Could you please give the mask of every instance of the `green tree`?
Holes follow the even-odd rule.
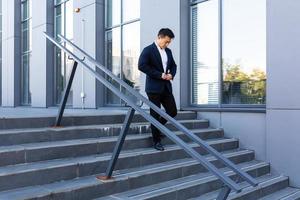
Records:
[[[259,69],[253,69],[251,73],[248,74],[242,71],[241,68],[240,64],[234,64],[224,63],[223,68],[225,73],[224,80],[224,86],[225,92],[224,94],[231,96],[231,94],[240,94],[240,101],[249,104],[256,104],[265,103],[266,85],[266,76],[265,72]],[[239,88],[239,91],[236,91],[235,87]],[[236,85],[234,88],[234,84]],[[225,91],[228,90],[227,92]]]
[[[224,81],[233,82],[241,82],[249,80],[249,76],[245,73],[241,71],[241,68],[239,64],[234,65],[228,64],[224,64],[225,74]]]

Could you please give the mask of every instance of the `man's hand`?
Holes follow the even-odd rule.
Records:
[[[166,79],[164,80],[172,80],[173,78],[172,74],[166,74]]]
[[[173,78],[172,74],[168,74],[162,73],[162,79],[164,80],[168,80],[168,81],[173,79]]]

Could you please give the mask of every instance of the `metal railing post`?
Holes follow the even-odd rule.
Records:
[[[221,190],[216,200],[226,200],[229,195],[231,191],[231,190],[228,186],[224,186]]]
[[[69,80],[68,81],[66,88],[65,88],[63,97],[60,103],[60,107],[56,118],[55,127],[57,127],[61,125],[61,121],[65,108],[70,91],[74,77],[78,64],[78,62],[74,60],[74,61],[72,69]]]
[[[106,171],[106,176],[98,176],[97,178],[102,180],[106,180],[111,178],[112,174],[119,156],[121,150],[125,140],[129,127],[134,115],[135,111],[132,107],[128,110],[128,111],[123,124],[118,140],[115,147],[110,161],[108,167]]]

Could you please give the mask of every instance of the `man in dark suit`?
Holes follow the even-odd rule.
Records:
[[[154,43],[144,48],[140,56],[138,64],[139,70],[143,72],[147,75],[146,79],[146,83],[145,90],[150,101],[159,107],[163,106],[168,114],[174,118],[177,114],[177,110],[175,100],[173,95],[172,90],[171,80],[173,80],[175,76],[177,67],[172,55],[171,51],[168,47],[174,37],[174,33],[168,28],[164,28],[159,31],[157,38]],[[162,135],[156,127],[151,124],[152,135],[153,137],[154,148],[160,151],[164,151],[164,147],[161,143],[161,139]],[[154,111],[155,110],[150,109],[150,114],[162,124],[166,124],[167,121]]]

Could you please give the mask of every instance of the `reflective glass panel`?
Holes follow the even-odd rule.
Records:
[[[222,67],[223,73],[222,104],[265,104],[266,84],[266,2],[263,0],[223,0],[223,22],[222,49],[223,63]]]
[[[106,39],[106,64],[109,70],[110,70],[116,75],[120,78],[121,60],[121,33],[120,28],[115,28],[111,31],[107,32]],[[106,103],[109,104],[114,104],[119,105],[121,100],[108,89],[106,89]],[[117,83],[108,78],[108,79],[113,85],[119,89],[121,87]]]
[[[138,62],[140,50],[140,22],[136,22],[124,26],[123,29],[123,61],[122,72],[123,76],[122,77],[125,82],[135,89],[135,90],[140,91],[140,72],[138,69]]]
[[[107,27],[111,27],[117,25],[119,25],[121,21],[121,0],[106,0],[106,25]]]
[[[123,23],[128,21],[140,18],[140,0],[123,0]]]
[[[218,55],[219,57],[218,34],[219,30],[218,25],[218,0],[211,0],[199,4],[192,9],[192,95],[192,102],[195,104],[218,104],[219,98],[218,90],[219,88],[219,80]]]

